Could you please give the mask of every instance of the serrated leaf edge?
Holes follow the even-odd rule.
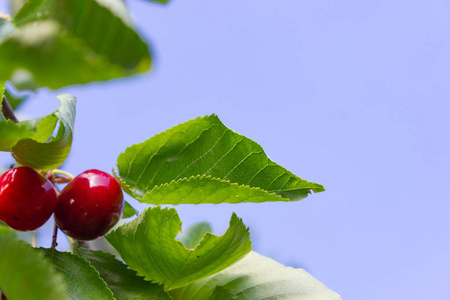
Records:
[[[191,249],[187,247],[179,240],[174,237],[175,241],[185,249],[189,251],[189,255],[186,257],[185,262],[189,259],[196,249],[201,248],[207,241],[211,236],[213,237],[220,238],[226,235],[233,221],[240,223],[240,225],[244,227],[244,229],[248,236],[248,240],[250,244],[250,249],[238,260],[226,267],[233,265],[252,251],[251,244],[249,228],[243,222],[242,218],[238,217],[236,213],[233,212],[229,222],[229,226],[227,230],[220,236],[207,232],[204,234],[198,243],[195,248]],[[152,208],[148,208],[141,213],[138,218],[130,222],[128,222],[110,232],[108,235],[112,234],[116,234],[125,236],[129,236],[119,231],[121,227],[135,229],[136,230],[130,230],[132,236],[134,236],[139,227],[137,226],[130,225],[131,222],[137,222],[142,223],[137,219],[143,219],[148,211],[154,208],[158,208],[167,212],[168,211],[173,210],[178,217],[177,211],[173,208],[167,207],[162,207],[159,205]],[[138,276],[143,277],[147,281],[158,284],[164,285],[165,287],[165,291],[169,291],[175,282],[177,277],[181,272],[183,270],[184,266],[178,271],[177,276],[173,279],[168,287],[166,287],[166,281],[160,282],[153,280],[149,274],[145,270],[142,272],[139,270],[135,270],[131,268],[127,265],[131,270],[135,271]],[[214,274],[215,273],[202,277],[198,279],[192,280],[182,285],[176,287],[171,289],[175,289],[187,285],[191,283],[208,277]],[[182,223],[180,219],[178,235],[181,231],[181,227]]]
[[[231,186],[235,186],[245,188],[256,191],[260,191],[269,195],[277,198],[281,201],[287,202],[291,200],[288,198],[284,198],[281,196],[258,187],[252,187],[248,185],[240,184],[223,179],[214,177],[210,175],[194,175],[196,176],[187,177],[175,180],[170,181],[170,182],[155,186],[152,190],[148,191],[144,197],[136,199],[140,201],[146,197],[151,197],[151,193],[156,191],[162,188],[167,187],[172,184],[177,184],[184,181],[187,182],[191,182],[198,179],[209,179],[212,181],[223,183],[227,183]],[[221,203],[227,203],[224,199]],[[183,204],[182,202],[178,204]],[[198,203],[201,204],[203,203]],[[194,204],[197,205],[199,204]]]

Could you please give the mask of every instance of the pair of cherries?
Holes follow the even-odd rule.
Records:
[[[110,174],[94,169],[85,171],[70,181],[58,196],[51,182],[33,169],[23,166],[11,169],[0,176],[0,219],[14,229],[22,231],[34,230],[42,226],[54,212],[55,221],[58,227],[66,234],[78,240],[92,240],[104,235],[120,220],[124,205],[122,190],[117,182]]]

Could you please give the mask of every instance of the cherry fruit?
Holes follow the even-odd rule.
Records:
[[[42,226],[50,217],[54,211],[57,200],[56,192],[51,182],[42,176],[36,171],[29,167],[22,166],[10,169],[0,176],[0,219],[14,229],[21,231],[29,231],[34,230]]]
[[[124,204],[122,191],[117,181],[110,175],[102,171],[91,169],[82,173],[69,182],[59,195],[55,210],[55,220],[58,227],[66,234],[78,240],[92,240],[102,236],[110,230],[120,219],[123,209]]]

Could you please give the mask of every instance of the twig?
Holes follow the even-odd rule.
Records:
[[[7,120],[11,120],[16,123],[19,123],[19,121],[16,117],[6,97],[7,96],[3,96],[2,107],[2,112],[4,116]]]

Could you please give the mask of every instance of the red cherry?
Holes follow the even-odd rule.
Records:
[[[55,210],[55,220],[57,225],[63,232],[72,237],[79,240],[92,240],[102,236],[110,230],[120,219],[123,209],[124,204],[122,191],[117,181],[110,175],[102,171],[92,169],[84,172],[74,178],[60,193]]]
[[[57,200],[56,192],[51,182],[42,176],[32,168],[23,166],[11,169],[0,176],[0,219],[14,229],[22,231],[29,231],[34,230],[42,226],[50,217],[54,211]]]

